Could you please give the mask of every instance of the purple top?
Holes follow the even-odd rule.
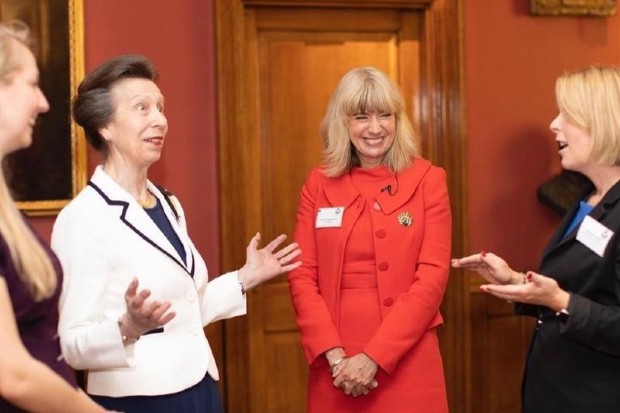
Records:
[[[0,277],[4,277],[6,282],[15,315],[20,336],[23,343],[32,356],[48,366],[73,386],[77,387],[74,373],[66,363],[62,360],[59,340],[57,332],[58,318],[58,303],[62,282],[62,271],[59,261],[55,255],[33,230],[36,237],[47,252],[51,259],[58,278],[58,285],[56,291],[51,297],[40,302],[34,302],[22,280],[21,280],[11,259],[10,252],[4,239],[0,234]],[[0,412],[7,413],[24,412],[0,397]]]

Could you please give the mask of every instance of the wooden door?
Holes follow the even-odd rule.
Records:
[[[260,1],[218,0],[216,6],[218,61],[220,166],[223,268],[236,268],[244,262],[243,244],[259,229],[266,241],[281,233],[292,234],[299,191],[309,171],[320,160],[322,145],[319,135],[319,125],[329,99],[340,77],[353,67],[372,65],[387,73],[401,85],[413,120],[423,135],[425,156],[450,170],[459,171],[462,144],[459,105],[460,87],[458,42],[452,37],[458,25],[455,1],[289,1],[282,0]],[[303,356],[285,277],[281,277],[249,293],[248,317],[224,322],[223,371],[225,402],[227,412],[305,413],[307,364]],[[465,339],[465,284],[462,277],[452,277],[443,310],[450,323],[442,330],[441,337],[452,406],[465,406],[465,360],[459,340]],[[455,253],[459,253],[462,243],[460,208],[455,210]],[[460,173],[449,177],[453,201],[460,203]],[[452,18],[454,25],[445,26]]]
[[[470,300],[472,349],[472,364],[471,375],[473,384],[471,398],[473,407],[471,411],[477,413],[521,413],[521,385],[525,359],[534,324],[534,318],[515,316],[512,304],[484,293],[480,290],[479,286],[483,281],[476,277],[471,280]]]

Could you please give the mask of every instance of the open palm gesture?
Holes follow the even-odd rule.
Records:
[[[276,250],[287,237],[282,233],[263,248],[259,250],[258,247],[260,240],[260,233],[257,233],[250,241],[246,250],[246,263],[239,271],[239,280],[247,291],[276,276],[292,270],[300,266],[302,261],[291,262],[302,253],[297,243],[292,243],[276,252]]]
[[[456,258],[451,260],[451,264],[453,268],[462,268],[477,272],[489,283],[503,285],[507,284],[520,283],[522,278],[519,274],[512,270],[505,260],[495,254],[482,252],[480,253],[461,258]]]

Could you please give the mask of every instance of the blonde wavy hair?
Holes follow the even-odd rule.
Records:
[[[360,161],[349,138],[349,130],[348,125],[350,117],[356,114],[373,112],[394,114],[396,123],[394,142],[388,150],[382,163],[394,172],[399,172],[411,165],[415,156],[420,156],[420,142],[407,115],[404,99],[397,85],[381,71],[373,67],[362,67],[353,69],[344,75],[340,81],[330,101],[321,125],[321,134],[324,144],[323,161],[324,173],[330,177],[337,177],[347,173],[352,167],[360,165]]]
[[[620,165],[620,68],[608,66],[592,66],[573,72],[567,72],[557,78],[555,88],[557,103],[559,110],[568,121],[586,130],[592,138],[593,143],[591,157],[605,165]]]
[[[57,288],[57,277],[51,260],[47,253],[25,222],[21,214],[16,207],[7,184],[4,174],[4,168],[0,168],[0,232],[8,246],[12,260],[22,280],[26,285],[34,301],[40,301],[52,295]],[[30,47],[31,43],[28,26],[20,21],[0,22],[0,83],[11,83],[14,72],[20,69],[21,63],[14,52],[15,48],[23,46]]]

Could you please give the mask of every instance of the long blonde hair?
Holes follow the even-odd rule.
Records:
[[[324,173],[330,177],[338,177],[348,172],[351,168],[360,164],[359,158],[353,149],[349,136],[348,125],[349,117],[358,113],[364,113],[376,111],[394,113],[396,121],[396,128],[394,141],[385,156],[383,162],[392,172],[398,172],[410,166],[416,156],[420,156],[420,142],[406,113],[405,101],[397,85],[386,75],[378,69],[371,67],[354,68],[343,76],[332,97],[321,125],[321,133],[324,145],[323,161]]]
[[[27,287],[33,299],[38,302],[50,296],[55,292],[57,285],[57,277],[50,258],[40,243],[25,222],[21,214],[16,207],[5,178],[3,168],[0,168],[0,233],[8,246],[12,260],[20,277]],[[14,71],[20,69],[20,62],[15,57],[14,49],[20,45],[29,47],[31,42],[28,28],[22,21],[12,21],[5,23],[0,23],[0,82],[10,82]]]

